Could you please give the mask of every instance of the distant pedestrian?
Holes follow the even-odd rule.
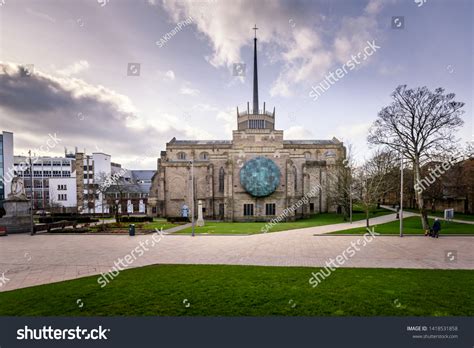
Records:
[[[439,220],[439,218],[436,218],[432,228],[433,229],[433,233],[432,237],[434,238],[438,238],[439,237],[439,233],[441,229],[441,224]]]

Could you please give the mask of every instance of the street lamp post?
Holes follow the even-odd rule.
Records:
[[[30,181],[31,185],[30,190],[30,234],[32,237],[35,233],[34,228],[33,209],[33,201],[34,197],[33,184],[33,170],[31,156],[31,150],[28,151],[29,157],[30,177]]]
[[[349,178],[350,182],[349,189],[350,209],[350,223],[352,224],[353,215],[352,214],[352,203],[353,205],[352,198],[352,170],[353,169],[349,168],[349,173],[350,177]]]
[[[401,182],[400,191],[400,212],[399,216],[400,222],[400,237],[403,237],[403,187],[404,175],[403,170],[404,172],[404,166],[403,162],[404,158],[403,159],[403,154],[401,151],[401,162],[400,166],[401,176],[400,184]]]
[[[191,208],[192,230],[192,235],[194,238],[195,234],[195,221],[194,216],[195,204],[194,199],[195,201],[194,192],[194,161],[192,160],[190,161],[191,169],[191,197],[192,201]]]

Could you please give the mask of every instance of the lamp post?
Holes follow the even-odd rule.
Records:
[[[353,220],[352,211],[352,203],[353,205],[352,198],[352,170],[349,166],[349,176],[350,174],[349,180],[350,182],[349,187],[349,191],[350,209],[350,222],[352,225],[352,218]]]
[[[400,184],[401,182],[400,191],[400,212],[399,216],[400,222],[400,237],[403,237],[403,187],[404,175],[403,170],[404,172],[404,167],[403,160],[404,160],[403,156],[403,152],[400,153],[401,157],[401,162],[400,166],[401,176]]]
[[[192,230],[192,235],[194,238],[195,234],[195,221],[194,217],[195,205],[194,199],[195,201],[194,192],[194,160],[192,160],[190,161],[191,169],[191,200],[192,198],[191,206],[191,210]]]
[[[33,201],[34,197],[33,186],[33,170],[31,156],[31,150],[29,150],[28,153],[29,157],[30,177],[30,181],[31,185],[30,190],[30,234],[32,237],[35,233],[34,228],[33,209]]]

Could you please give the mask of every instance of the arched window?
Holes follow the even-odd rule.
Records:
[[[178,153],[177,154],[177,159],[180,160],[186,160],[186,153],[184,152],[180,152]]]
[[[296,194],[297,188],[297,171],[296,166],[293,166],[293,170],[294,184],[294,190]]]
[[[206,152],[201,152],[200,155],[200,160],[208,160],[209,158],[209,154]]]
[[[309,152],[305,152],[304,155],[305,159],[309,160],[310,158],[311,160],[311,153]]]
[[[223,167],[221,167],[219,171],[219,189],[218,191],[222,193],[224,192],[225,177],[225,173]]]

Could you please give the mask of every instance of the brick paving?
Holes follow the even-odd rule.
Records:
[[[140,267],[146,265],[163,263],[172,264],[218,264],[323,267],[326,261],[338,255],[363,236],[329,236],[322,233],[364,226],[365,220],[351,224],[347,223],[280,232],[245,236],[209,236],[165,235],[154,247],[150,247],[127,268]],[[132,237],[125,235],[41,235],[31,236],[23,234],[0,237],[0,278],[3,272],[8,281],[0,287],[0,291],[4,291],[36,285],[83,277],[107,272],[119,258],[123,258],[140,245],[151,239],[153,235],[139,235]],[[437,239],[420,236],[407,236],[402,238],[391,236],[376,236],[367,246],[361,247],[352,258],[345,262],[344,267],[422,268],[433,269],[474,269],[474,237],[465,236],[441,237]],[[394,220],[395,215],[391,214],[372,219],[370,223],[377,224]]]

